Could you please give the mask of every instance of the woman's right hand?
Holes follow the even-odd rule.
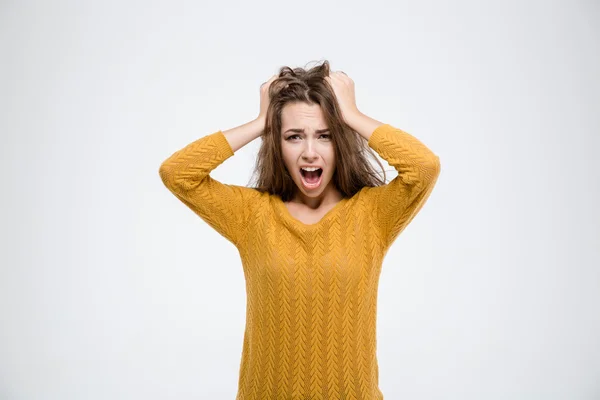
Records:
[[[259,116],[256,118],[264,122],[266,120],[266,116],[270,101],[269,94],[269,88],[272,82],[279,76],[277,74],[272,76],[269,80],[263,83],[260,88],[260,109]]]

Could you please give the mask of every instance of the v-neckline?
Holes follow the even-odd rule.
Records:
[[[324,224],[328,220],[332,218],[342,209],[349,199],[350,198],[343,198],[340,200],[316,222],[311,224],[307,224],[299,220],[292,215],[287,207],[283,201],[278,195],[274,195],[276,204],[280,210],[283,217],[287,220],[293,225],[297,227],[305,230],[318,228]]]

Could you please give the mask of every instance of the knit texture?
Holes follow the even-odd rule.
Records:
[[[375,129],[367,144],[399,172],[388,184],[377,187],[364,187],[352,197],[341,199],[318,223],[306,224],[293,217],[279,196],[260,192],[253,188],[221,183],[208,174],[235,153],[221,130],[194,141],[172,155],[160,165],[159,173],[164,185],[180,200],[220,234],[237,247],[241,258],[246,284],[246,320],[236,400],[295,400],[342,399],[365,400],[384,399],[379,384],[376,329],[377,291],[382,262],[390,246],[421,209],[430,195],[440,173],[440,159],[415,137],[386,123]]]

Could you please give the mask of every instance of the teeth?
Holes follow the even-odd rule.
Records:
[[[315,167],[310,167],[312,168],[304,167],[300,168],[306,171],[315,171],[320,169],[321,168]]]

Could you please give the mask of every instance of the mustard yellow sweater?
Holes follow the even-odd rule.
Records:
[[[348,399],[363,400],[384,399],[379,384],[376,338],[376,314],[378,282],[383,259],[389,247],[420,210],[431,193],[440,172],[439,158],[415,137],[388,124],[377,127],[367,144],[399,172],[389,184],[378,187],[365,187],[353,196],[342,200],[318,222],[308,225],[293,218],[279,196],[259,192],[253,188],[222,183],[212,178],[209,173],[234,153],[221,130],[190,143],[163,162],[159,170],[160,177],[170,191],[214,229],[237,247],[241,258],[246,284],[246,321],[236,400]]]

